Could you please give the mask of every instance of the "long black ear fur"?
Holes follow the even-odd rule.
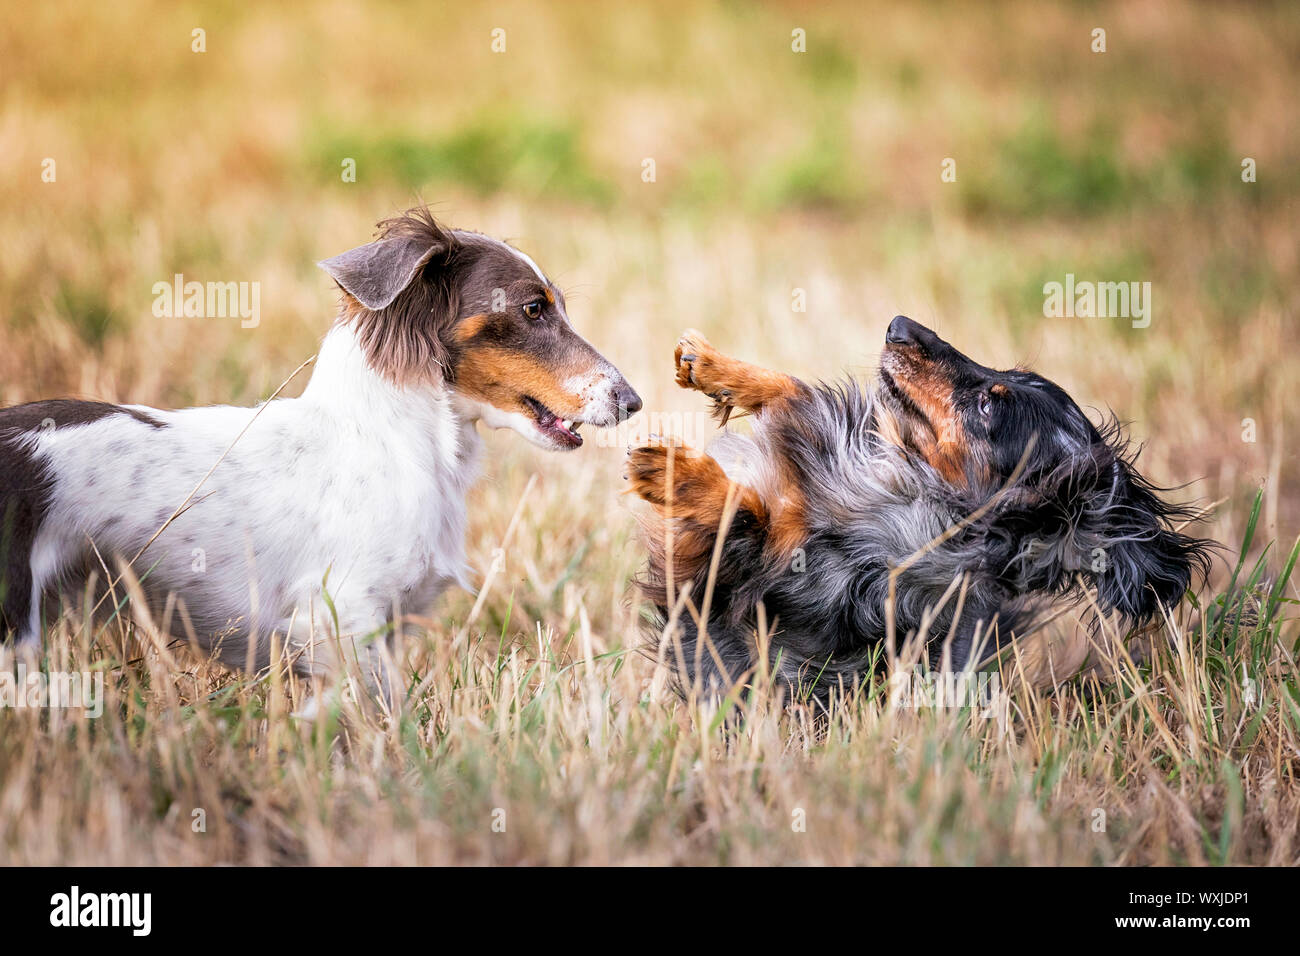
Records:
[[[1135,469],[1136,456],[1115,420],[1104,424],[1091,447],[1058,465],[1051,473],[1027,476],[1024,487],[1008,494],[1008,504],[994,515],[987,539],[1002,576],[1014,592],[1044,591],[1061,594],[1077,589],[1080,579],[1096,589],[1099,607],[1105,612],[1117,611],[1134,624],[1145,623],[1179,602],[1195,577],[1207,574],[1214,543],[1175,531],[1175,525],[1197,517],[1194,509],[1164,501],[1161,489],[1149,482]]]
[[[1117,455],[1112,466],[1114,492],[1107,491],[1091,517],[1097,542],[1087,567],[1103,610],[1116,610],[1134,621],[1147,621],[1180,601],[1190,585],[1194,574],[1205,575],[1208,571],[1210,543],[1173,530],[1176,523],[1194,516],[1185,508],[1164,502],[1153,486],[1134,469],[1131,462]]]

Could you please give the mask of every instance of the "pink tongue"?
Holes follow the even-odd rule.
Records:
[[[572,442],[580,443],[582,440],[576,433],[564,425],[562,420],[557,419],[551,427],[566,439]]]

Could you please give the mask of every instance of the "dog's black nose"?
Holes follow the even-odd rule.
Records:
[[[619,407],[619,419],[624,420],[642,409],[643,403],[639,395],[628,384],[624,383],[616,390],[616,402]]]
[[[924,327],[905,316],[897,315],[892,320],[887,329],[886,339],[887,343],[897,345],[916,345],[920,344],[918,332],[925,331]]]

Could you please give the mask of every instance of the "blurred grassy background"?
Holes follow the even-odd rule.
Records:
[[[621,368],[646,399],[642,431],[661,413],[702,411],[699,401],[671,386],[671,346],[683,327],[697,326],[724,350],[809,378],[872,370],[889,317],[908,313],[987,365],[1032,364],[1088,406],[1114,409],[1145,442],[1148,474],[1207,501],[1228,498],[1204,533],[1235,544],[1257,487],[1266,482],[1261,538],[1290,540],[1300,524],[1294,405],[1300,197],[1300,9],[1292,4],[940,4],[926,6],[660,3],[614,9],[584,4],[273,4],[125,2],[4,7],[0,35],[0,404],[66,394],[167,406],[260,400],[312,351],[334,315],[335,293],[314,262],[367,240],[375,220],[424,197],[449,223],[507,237],[534,256],[566,290],[574,323]],[[640,562],[628,500],[619,495],[623,448],[592,435],[578,454],[550,457],[505,434],[491,435],[486,477],[472,497],[471,563],[487,569],[531,476],[536,476],[480,626],[529,645],[544,631],[563,647],[585,621],[595,652],[635,643],[638,630],[626,583]],[[1152,282],[1152,326],[1135,330],[1126,319],[1044,319],[1042,286],[1071,272],[1081,279]],[[261,282],[261,325],[244,330],[237,319],[154,319],[152,285],[179,272],[194,280]],[[438,609],[452,635],[471,599],[457,594]],[[1096,806],[1087,775],[1075,779],[1082,807]],[[1241,182],[1242,158],[1257,160],[1258,182]],[[1094,27],[1107,30],[1107,53],[1090,51]],[[806,30],[807,53],[791,52],[793,29]],[[940,181],[943,159],[956,160],[956,182]],[[791,311],[793,289],[806,291],[807,312]],[[205,30],[206,53],[191,51],[193,29]],[[492,52],[493,29],[505,29],[506,52]],[[56,160],[56,182],[41,181],[45,159]],[[344,160],[356,160],[356,183],[342,181]],[[1257,441],[1243,441],[1243,419],[1254,420]],[[655,182],[642,181],[644,159],[655,160]],[[855,830],[825,851],[855,846]],[[44,845],[26,859],[59,859]],[[825,778],[843,780],[829,756]]]

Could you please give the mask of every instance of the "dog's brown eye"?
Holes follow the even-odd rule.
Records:
[[[991,397],[989,393],[985,392],[980,395],[978,408],[979,414],[983,419],[987,420],[991,414]]]
[[[540,318],[543,310],[543,303],[539,300],[535,300],[523,305],[524,314],[530,319],[536,319]]]

